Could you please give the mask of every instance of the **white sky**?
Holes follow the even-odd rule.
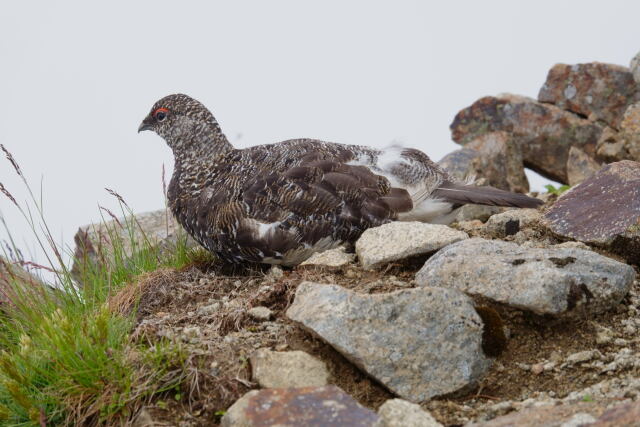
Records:
[[[297,136],[382,147],[395,140],[421,149],[437,160],[459,147],[451,141],[448,127],[456,113],[482,96],[510,92],[535,97],[550,67],[557,62],[572,63],[598,61],[627,65],[640,48],[640,2],[608,1],[470,1],[440,2],[414,1],[158,1],[1,1],[0,5],[0,142],[13,152],[36,190],[42,177],[47,224],[69,245],[78,226],[100,218],[97,204],[114,209],[118,205],[102,188],[116,189],[137,212],[162,208],[161,164],[173,168],[171,152],[159,137],[149,132],[138,135],[135,130],[157,98],[180,91],[199,99],[212,110],[229,138],[238,147],[275,142]],[[34,246],[24,222],[7,199],[0,195],[0,209],[22,247]],[[0,181],[21,201],[27,194],[7,163],[0,159]],[[540,189],[546,181],[534,176],[532,189]]]

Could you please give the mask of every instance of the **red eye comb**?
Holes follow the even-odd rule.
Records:
[[[153,112],[154,117],[157,113],[161,112],[168,113],[169,110],[165,108],[159,108],[157,109]]]

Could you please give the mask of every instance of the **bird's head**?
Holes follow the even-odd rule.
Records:
[[[221,132],[218,124],[211,112],[200,102],[184,94],[173,94],[165,97],[156,102],[151,109],[150,113],[146,116],[138,128],[138,132],[149,130],[153,131],[163,138],[176,154],[182,150],[201,150],[204,145],[211,145],[212,150],[215,145],[228,144],[225,137]]]

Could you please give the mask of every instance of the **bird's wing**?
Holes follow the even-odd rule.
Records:
[[[398,213],[411,210],[413,206],[410,196],[405,189],[392,188],[387,179],[373,173],[368,167],[346,164],[347,158],[334,156],[322,151],[298,153],[296,160],[289,158],[289,167],[274,171],[266,165],[245,182],[238,205],[244,207],[244,212],[240,213],[235,236],[236,243],[244,248],[251,248],[258,256],[276,258],[285,254],[289,251],[303,247],[313,250],[318,244],[331,245],[354,240],[367,228],[385,223],[396,218]]]

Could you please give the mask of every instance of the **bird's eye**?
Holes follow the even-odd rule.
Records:
[[[161,109],[156,110],[154,114],[154,118],[159,122],[161,122],[165,120],[167,116],[168,110],[164,108],[159,108]]]

